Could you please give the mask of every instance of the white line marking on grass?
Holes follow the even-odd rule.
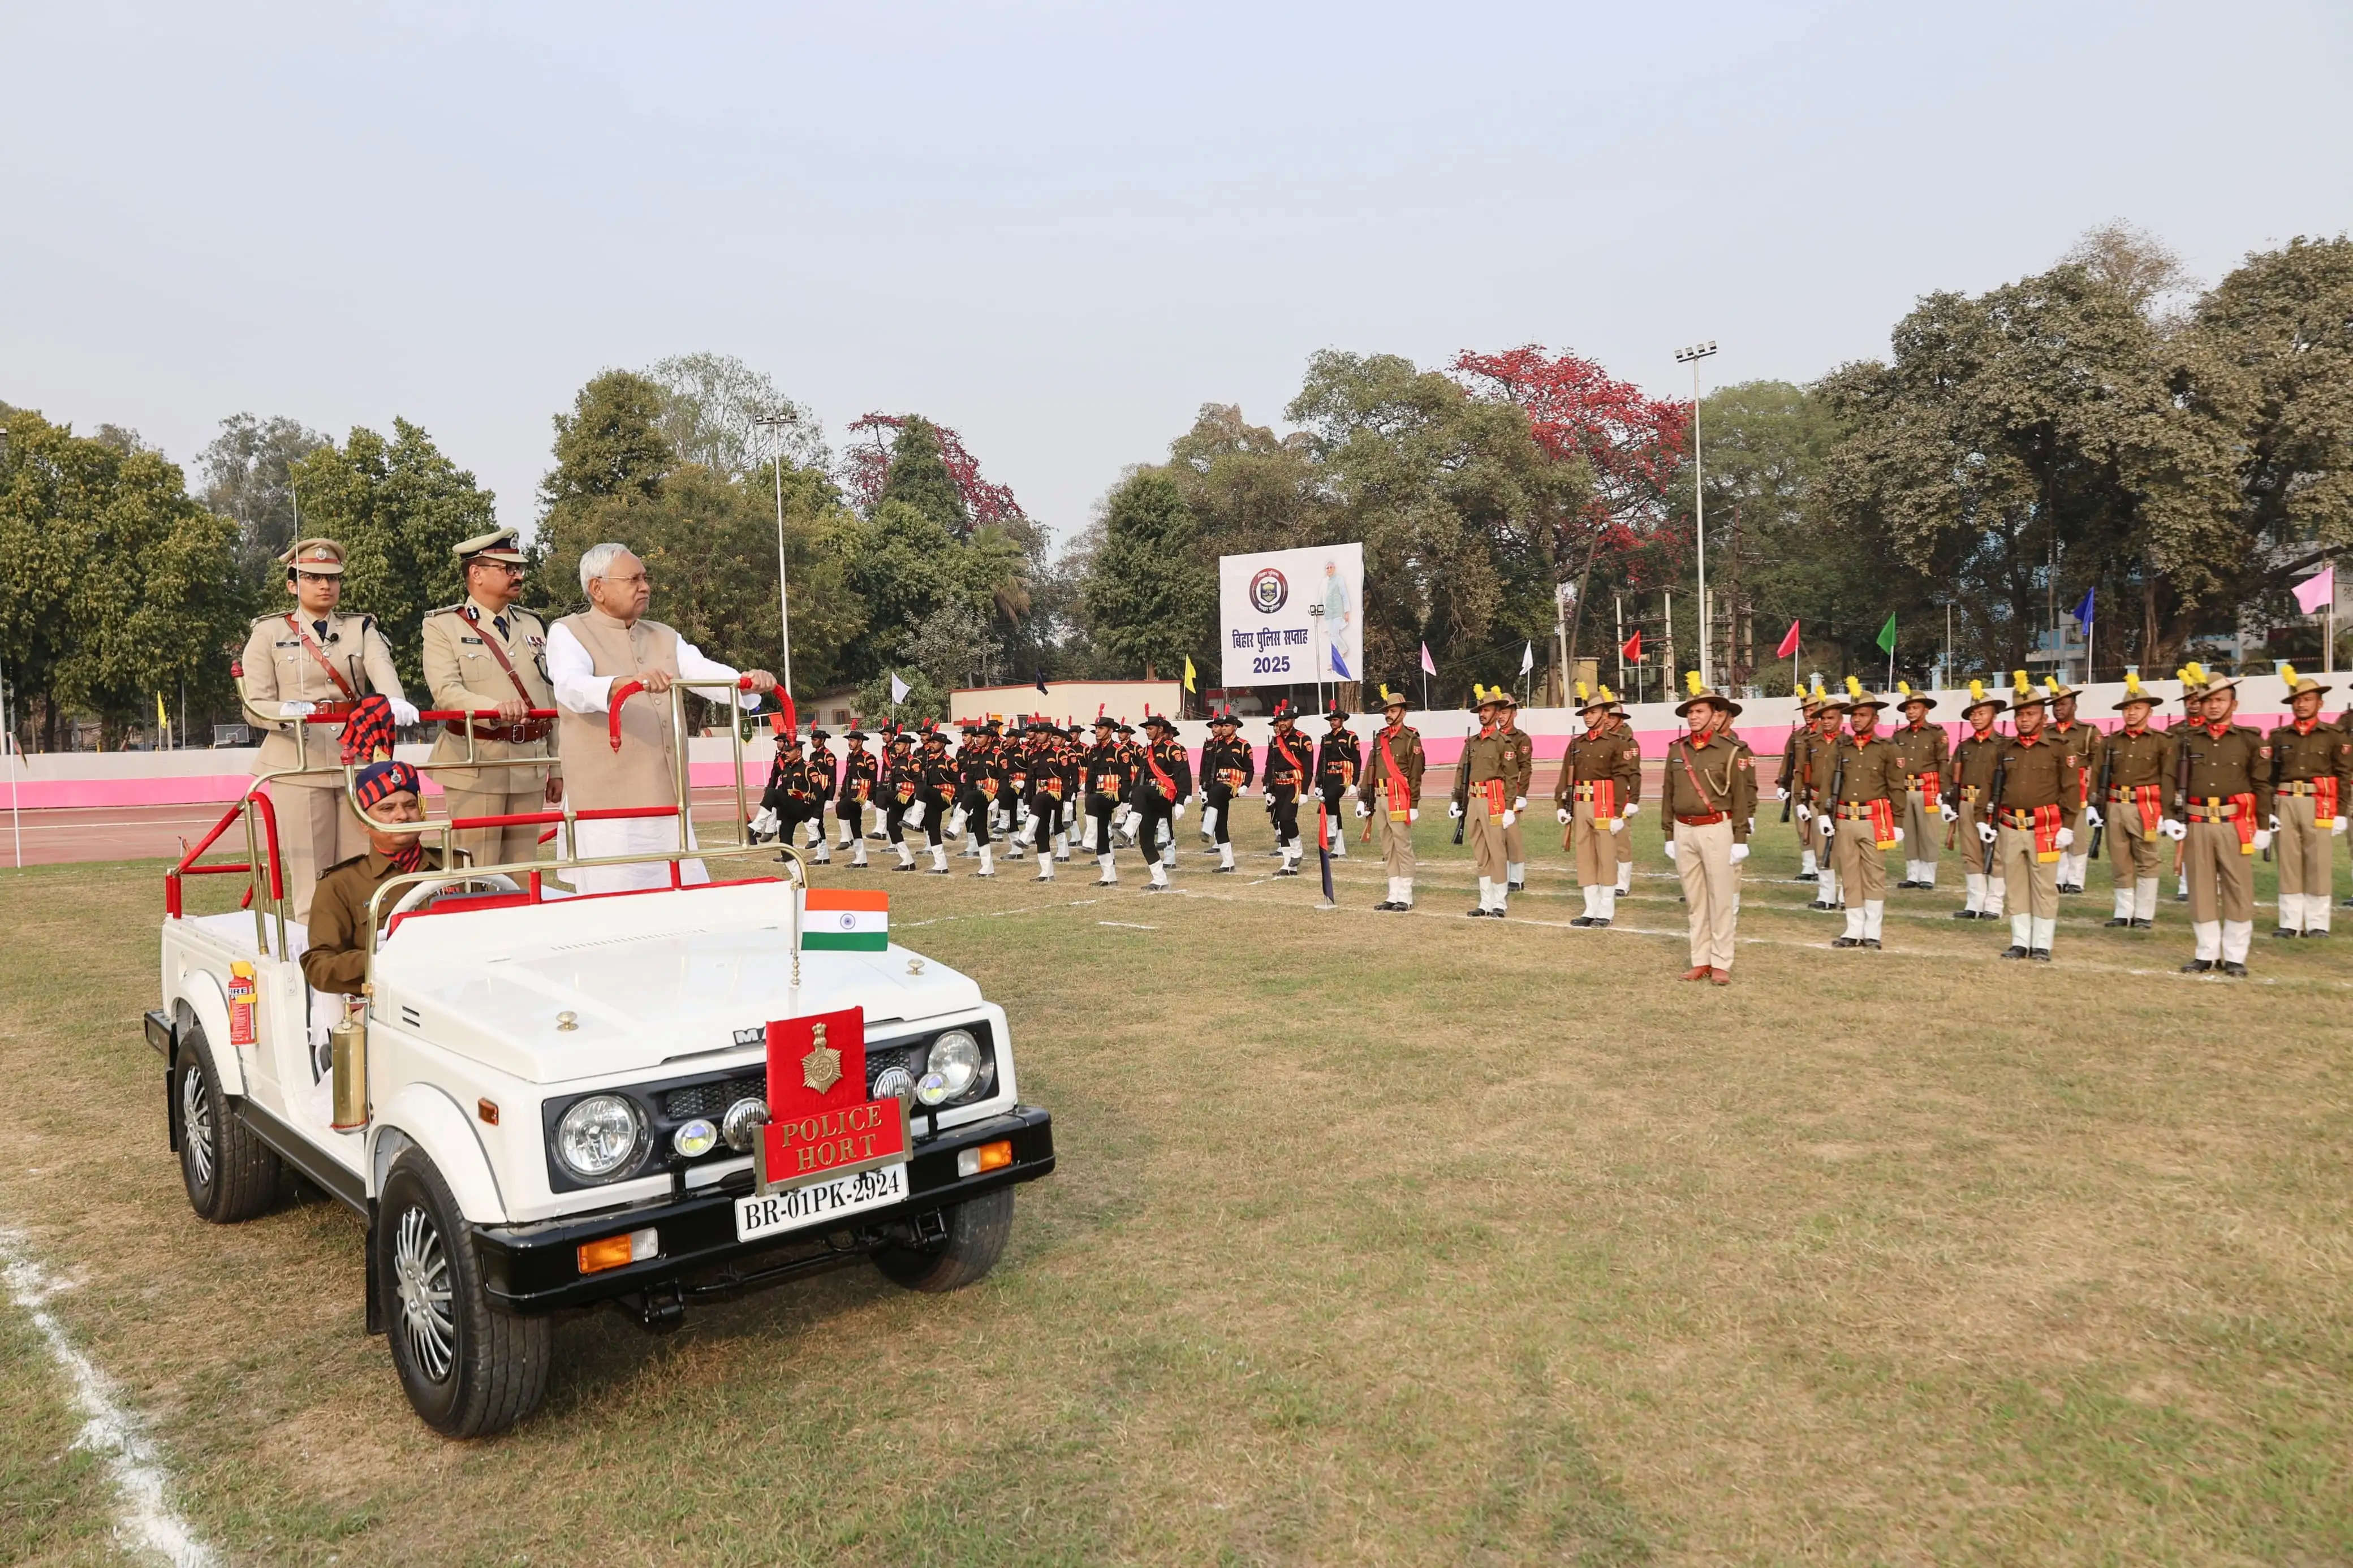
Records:
[[[0,1271],[14,1302],[26,1310],[71,1384],[74,1401],[85,1419],[74,1445],[104,1456],[123,1503],[118,1531],[141,1553],[158,1557],[178,1568],[208,1568],[218,1560],[168,1503],[165,1471],[136,1414],[118,1400],[112,1380],[74,1348],[62,1325],[45,1308],[48,1300],[64,1289],[27,1254],[25,1237],[14,1229],[0,1227]]]
[[[1101,926],[1148,931],[1159,930],[1156,925],[1112,921],[1098,921],[1097,924]]]

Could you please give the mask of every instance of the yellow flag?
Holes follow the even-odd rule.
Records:
[[[168,730],[168,722],[164,700],[162,694],[158,692],[156,700],[157,731],[156,741],[159,744]]]
[[[1196,670],[1192,660],[1187,655],[1185,661],[1183,689],[1189,693],[1196,690]]]

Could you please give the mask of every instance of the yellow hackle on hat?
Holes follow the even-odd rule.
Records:
[[[2013,688],[2021,697],[2032,695],[2032,687],[2027,671],[2021,668],[2013,671]]]
[[[1695,670],[1687,670],[1685,680],[1688,694],[1694,697],[1701,695],[1704,689],[1700,674]]]
[[[1983,680],[1972,678],[1968,687],[1973,705],[1980,704],[1989,700]]]
[[[2209,678],[2200,662],[2192,661],[2186,666],[2186,679],[2197,684],[2202,685],[2208,682]]]
[[[2045,677],[2045,689],[2047,693],[2054,697],[2060,694],[2061,687],[2055,677]]]
[[[1581,679],[1575,682],[1575,694],[1580,702],[1586,700],[1589,694],[1588,685]]]
[[[1906,680],[1899,680],[1896,685],[1900,697],[1909,698],[1912,694],[1912,689]]]
[[[1379,689],[1382,704],[1385,708],[1405,700],[1403,697],[1392,691],[1384,681]]]
[[[2125,678],[2125,684],[2127,697],[2138,697],[2143,695],[2137,673],[2127,671]]]
[[[1605,682],[1599,688],[1599,697],[1605,701],[1614,702],[1618,700]]]
[[[2278,664],[2278,673],[2281,679],[2290,687],[2294,686],[2297,678],[2291,663],[2284,660]]]
[[[1860,681],[1855,676],[1850,675],[1845,678],[1845,689],[1850,698],[1860,698],[1863,693]]]

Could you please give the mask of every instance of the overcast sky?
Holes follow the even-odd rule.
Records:
[[[2118,216],[2153,229],[2210,281],[2250,250],[2353,224],[2353,5],[2345,0],[1812,5],[132,5],[79,1],[0,8],[0,397],[77,426],[129,425],[185,462],[231,413],[286,414],[334,434],[407,416],[499,494],[503,520],[529,525],[555,411],[596,371],[702,349],[739,354],[839,430],[865,410],[919,411],[961,429],[987,472],[1059,531],[1080,526],[1125,464],[1157,459],[1207,400],[1272,424],[1319,348],[1395,352],[1434,365],[1462,347],[1569,346],[1662,394],[1689,390],[1672,351],[1712,336],[1711,379],[1806,378],[1885,347],[1888,326],[1925,290],[1983,289],[2046,265],[2087,226]]]

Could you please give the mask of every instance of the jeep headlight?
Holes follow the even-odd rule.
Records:
[[[966,1029],[952,1029],[938,1037],[930,1047],[926,1063],[926,1080],[935,1074],[939,1081],[936,1100],[923,1096],[928,1105],[962,1099],[981,1079],[987,1060],[976,1037]]]
[[[556,1151],[564,1164],[575,1174],[588,1181],[607,1177],[625,1167],[637,1153],[644,1133],[642,1119],[635,1105],[625,1097],[608,1093],[587,1096],[572,1105],[560,1119],[555,1132]]]

